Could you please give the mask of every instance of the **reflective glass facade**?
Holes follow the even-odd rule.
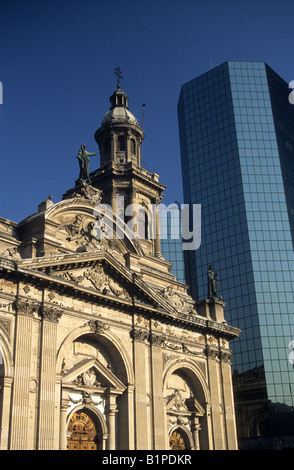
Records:
[[[200,248],[195,252],[186,254],[193,269],[186,278],[196,299],[206,297],[207,282],[206,273],[209,264],[213,264],[219,276],[218,296],[222,296],[226,304],[227,322],[242,329],[240,339],[232,343],[236,411],[240,446],[277,446],[277,435],[281,446],[294,445],[294,367],[289,358],[289,346],[294,338],[294,234],[294,106],[289,103],[289,86],[265,62],[226,62],[182,86],[178,107],[183,183],[185,203],[202,205],[202,240]]]
[[[163,209],[163,210],[159,212],[161,245],[161,251],[164,258],[172,264],[171,273],[177,277],[177,281],[186,284],[184,256],[184,252],[182,250],[182,239],[180,235],[181,231],[180,224],[180,210],[175,205],[174,209],[168,210]]]

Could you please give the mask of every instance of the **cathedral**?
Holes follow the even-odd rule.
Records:
[[[165,188],[156,173],[151,173],[142,167],[141,152],[144,133],[136,118],[129,110],[128,99],[118,79],[117,90],[110,96],[110,109],[104,116],[95,137],[100,156],[100,168],[89,173],[89,164],[97,152],[89,153],[83,143],[77,154],[77,179],[72,188],[67,190],[59,202],[53,203],[50,197],[38,205],[36,212],[18,223],[0,217],[0,450],[236,450],[237,444],[229,342],[240,335],[240,330],[227,324],[224,313],[225,302],[215,296],[196,301],[189,294],[189,287],[177,281],[161,252],[158,209]]]

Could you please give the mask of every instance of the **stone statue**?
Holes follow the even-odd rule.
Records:
[[[79,163],[80,168],[80,172],[79,177],[77,181],[78,183],[89,182],[90,182],[89,175],[90,156],[94,156],[98,154],[96,153],[98,152],[90,153],[86,150],[86,145],[82,144],[77,156]]]
[[[207,275],[208,281],[208,298],[216,298],[217,296],[217,287],[218,277],[217,273],[214,272],[214,268],[213,265],[210,265],[208,269]]]

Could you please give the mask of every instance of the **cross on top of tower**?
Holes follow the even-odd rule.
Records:
[[[118,82],[117,83],[117,87],[119,88],[121,87],[120,80],[121,79],[123,78],[122,74],[122,70],[121,72],[120,67],[117,67],[115,70],[114,74],[117,75]]]

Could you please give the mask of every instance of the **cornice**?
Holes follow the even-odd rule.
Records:
[[[0,257],[0,269],[6,277],[8,276],[16,281],[20,280],[34,284],[51,290],[55,289],[67,295],[87,301],[110,307],[115,309],[122,310],[129,314],[140,313],[147,316],[147,318],[154,318],[169,324],[190,330],[212,334],[216,336],[232,339],[240,335],[240,330],[225,323],[219,323],[198,315],[180,312],[162,297],[151,289],[139,276],[123,266],[112,258],[112,267],[129,286],[132,293],[132,299],[122,299],[116,296],[103,293],[97,290],[75,284],[75,283],[56,276],[44,273],[43,270],[31,269],[23,264]],[[90,262],[91,255],[89,258],[85,257],[82,262]],[[104,253],[104,260],[109,253]],[[63,258],[69,260],[66,254]],[[139,292],[143,295],[138,297]]]

